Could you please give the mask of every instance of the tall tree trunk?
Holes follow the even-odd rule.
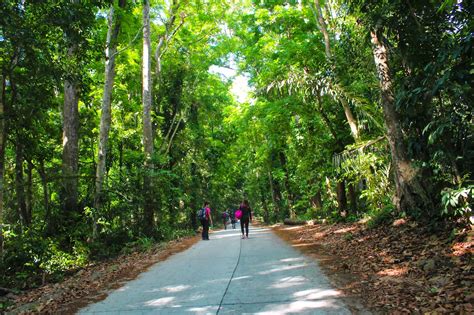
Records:
[[[328,196],[328,200],[332,200],[336,199],[337,201],[337,194],[334,193],[332,186],[331,179],[328,177],[325,178],[326,190],[326,195]],[[329,215],[329,211],[327,209],[325,214],[326,216]]]
[[[332,60],[330,38],[326,22],[324,18],[319,0],[314,0],[314,8],[310,3],[310,7],[313,13],[315,19],[323,35],[325,44],[325,52],[328,63],[334,67],[334,64]],[[358,141],[359,137],[360,137],[359,132],[357,121],[354,116],[348,102],[345,98],[345,93],[343,88],[336,84],[336,88],[341,91],[343,95],[339,98],[341,103],[343,107],[346,118],[351,130],[351,133],[355,141]]]
[[[181,14],[181,23],[173,30],[179,8],[181,4],[178,0],[172,0],[169,4],[169,10],[170,14],[169,18],[165,23],[165,29],[164,33],[159,36],[158,44],[155,53],[156,66],[155,67],[155,75],[158,81],[161,74],[161,58],[165,50],[166,45],[172,38],[183,24],[185,15]]]
[[[260,184],[260,199],[262,204],[264,219],[265,224],[270,222],[269,208],[268,207],[267,201],[265,197],[265,190]]]
[[[0,108],[0,238],[2,238],[3,214],[4,201],[3,199],[4,193],[3,195],[4,187],[4,171],[5,151],[6,129],[6,121],[5,116],[6,112],[5,108],[6,96],[6,79],[4,75],[0,75],[1,79],[1,83]]]
[[[153,133],[151,116],[152,98],[151,87],[152,89],[151,60],[150,56],[151,52],[150,37],[150,17],[149,19],[150,4],[150,0],[145,0],[143,7],[143,44],[142,87],[143,109],[143,136],[145,160],[144,165],[144,225],[143,223],[144,230],[147,235],[151,235],[154,224],[154,211],[152,187],[152,179],[151,174],[153,170],[153,163],[152,159],[153,153]]]
[[[257,180],[259,193],[260,199],[264,213],[263,211],[264,221],[265,223],[269,223],[269,218],[270,220],[268,205],[265,196],[265,187],[264,182],[262,183],[260,172],[256,172],[256,178]],[[253,154],[256,154],[255,150],[253,150]],[[256,143],[255,141],[254,144]]]
[[[32,221],[33,203],[33,181],[32,183],[33,163],[29,160],[28,159],[27,166],[27,172],[26,170],[27,175],[26,196],[26,208],[27,214],[30,219],[30,223]]]
[[[271,170],[269,170],[268,173],[268,177],[271,190],[272,194],[272,199],[275,209],[275,217],[278,219],[284,219],[282,218],[281,217],[281,201],[282,199],[280,190],[278,186],[273,177]]]
[[[319,188],[318,190],[311,198],[311,204],[313,208],[317,211],[322,209],[322,196],[321,191]]]
[[[354,186],[351,182],[348,186],[348,190],[350,205],[350,209],[353,214],[355,214],[357,211],[357,194]]]
[[[124,146],[123,141],[121,138],[119,145],[119,182],[122,183],[123,179],[123,154]]]
[[[340,138],[339,138],[335,129],[328,116],[324,110],[322,106],[322,101],[320,93],[318,90],[317,95],[317,109],[321,115],[322,118],[330,132],[337,144],[337,146],[334,151],[339,152],[343,150],[344,149],[344,145]]]
[[[155,60],[155,78],[159,84],[161,79],[162,63],[162,57],[167,50],[168,44],[184,23],[185,14],[181,13],[181,22],[173,29],[181,2],[177,0],[172,0],[169,4],[169,17],[166,22],[164,22],[165,29],[163,33],[158,36],[158,43],[154,54]],[[173,112],[173,119],[169,126],[168,132],[163,139],[158,151],[166,156],[168,156],[171,148],[172,142],[181,123],[182,119],[177,122],[175,126],[174,132],[172,132],[175,121],[178,115],[178,104],[175,102]],[[166,151],[163,153],[162,149],[166,147]],[[153,130],[153,137],[155,134],[156,130]]]
[[[5,107],[6,101],[6,79],[4,75],[0,74],[1,89],[0,102],[0,258],[2,261],[3,257],[4,240],[3,237],[3,223],[4,193],[4,181],[5,157],[6,123],[5,115],[6,113]]]
[[[51,213],[49,202],[49,195],[48,182],[45,168],[44,164],[44,160],[41,159],[39,162],[38,172],[41,179],[41,182],[43,190],[43,204],[45,211],[45,218],[46,232],[48,235],[52,234]]]
[[[114,6],[112,3],[109,10],[108,19],[108,29],[106,43],[105,55],[106,59],[105,64],[105,79],[104,88],[101,111],[101,116],[99,138],[98,153],[96,173],[96,183],[94,201],[94,207],[99,213],[103,203],[103,186],[106,169],[106,161],[108,141],[111,122],[111,100],[115,74],[115,62],[117,50],[117,39],[120,29],[120,17],[115,17]],[[93,219],[93,238],[97,238],[97,225],[96,218]],[[122,7],[125,7],[125,0],[121,0],[118,4]]]
[[[343,180],[338,180],[337,183],[336,189],[337,195],[338,208],[339,212],[341,215],[347,211],[347,199],[346,194],[345,181]]]
[[[284,171],[285,175],[284,183],[284,187],[287,193],[287,198],[288,208],[290,216],[290,219],[295,219],[296,215],[293,208],[293,197],[290,185],[290,178],[287,166],[287,163],[285,153],[282,151],[279,152],[279,157],[280,163]]]
[[[417,177],[417,171],[408,158],[407,150],[404,144],[404,140],[395,104],[395,100],[393,88],[393,81],[388,61],[388,50],[384,41],[380,30],[374,30],[370,32],[373,46],[373,53],[380,84],[384,118],[387,131],[387,136],[390,148],[392,161],[394,167],[396,191],[395,205],[399,211],[408,213],[415,209],[422,209],[427,211],[433,208],[433,204],[426,190]]]
[[[196,214],[198,207],[197,196],[198,194],[197,189],[199,185],[197,174],[197,166],[193,161],[190,166],[191,181],[191,185],[190,189],[191,193],[191,199],[190,203],[191,213],[190,221],[193,228],[196,232],[198,229],[198,224]],[[194,161],[194,156],[193,159]]]
[[[30,226],[30,219],[27,212],[24,187],[23,163],[24,159],[23,154],[23,142],[18,135],[16,139],[15,154],[16,155],[15,162],[15,174],[16,194],[18,213],[24,226]]]
[[[77,79],[69,77],[64,81],[64,96],[63,119],[63,143],[62,166],[62,173],[63,177],[62,184],[62,206],[66,221],[70,221],[69,213],[78,211],[78,172],[79,150],[78,146],[79,138],[79,115],[78,111],[79,89]],[[68,51],[68,58],[73,59],[77,49],[77,44],[72,44]]]
[[[323,16],[321,6],[319,0],[314,0],[315,8],[311,6],[310,6],[313,12],[313,14],[323,35],[325,43],[325,52],[328,59],[331,59],[332,55],[331,54],[330,43],[330,39],[328,31],[326,22]]]
[[[351,133],[355,141],[358,141],[360,136],[357,121],[354,116],[347,100],[346,100],[343,95],[340,99],[341,103],[343,107],[346,118],[351,130]]]

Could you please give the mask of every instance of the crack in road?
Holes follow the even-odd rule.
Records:
[[[221,308],[222,307],[225,296],[226,295],[229,288],[231,282],[233,278],[239,264],[241,255],[242,243],[242,238],[240,241],[239,253],[236,265],[235,266],[231,276],[227,285],[224,293],[220,302],[216,315],[218,315]],[[223,304],[226,305],[228,304]]]

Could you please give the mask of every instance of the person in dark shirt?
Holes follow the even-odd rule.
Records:
[[[210,206],[209,202],[204,202],[204,206],[203,207],[205,210],[205,216],[201,221],[202,227],[203,225],[202,234],[202,239],[205,240],[209,240],[209,228],[211,224],[212,226],[212,219]]]
[[[235,229],[236,219],[235,215],[235,211],[234,211],[230,209],[228,210],[231,220],[232,228]]]
[[[222,213],[222,218],[225,231],[227,227],[227,223],[229,216],[229,215],[227,211],[227,210]]]
[[[249,205],[248,200],[244,200],[241,204],[239,208],[242,212],[242,216],[240,220],[241,225],[242,239],[248,238],[249,230],[249,224],[251,220],[252,222],[252,216],[251,209]],[[244,227],[245,229],[245,234],[244,231]]]

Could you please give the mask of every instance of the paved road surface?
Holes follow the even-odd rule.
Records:
[[[219,231],[210,235],[211,241],[201,241],[185,251],[172,256],[166,260],[155,265],[136,279],[110,294],[107,299],[81,310],[80,314],[241,314],[351,314],[340,299],[340,293],[333,289],[314,261],[306,257],[282,241],[267,228],[251,228],[250,239],[241,240],[239,226],[238,229]]]

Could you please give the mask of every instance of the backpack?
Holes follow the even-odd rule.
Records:
[[[242,210],[239,209],[235,211],[235,216],[237,219],[241,219],[242,217]]]
[[[201,209],[197,211],[197,216],[198,220],[202,220],[200,221],[207,219],[206,216],[206,210],[205,208],[201,208]]]

